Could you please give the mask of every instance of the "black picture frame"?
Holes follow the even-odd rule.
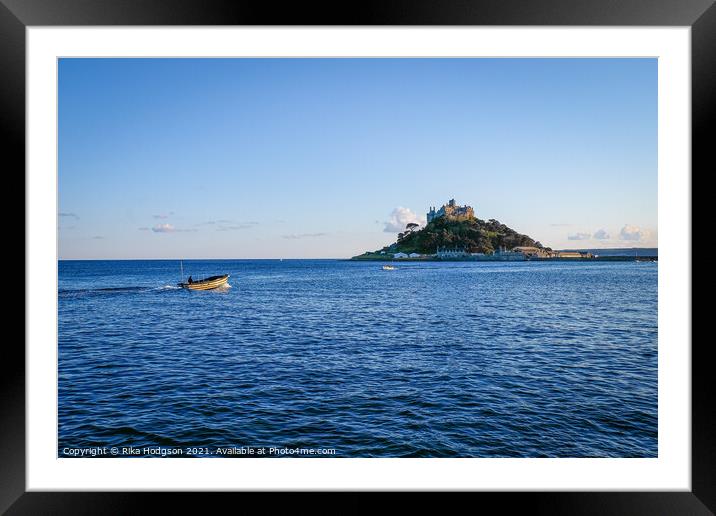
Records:
[[[716,9],[713,0],[623,0],[607,3],[590,0],[440,0],[364,0],[360,2],[290,3],[279,6],[267,1],[190,0],[0,0],[0,127],[7,173],[25,171],[25,30],[27,26],[196,25],[538,25],[566,26],[691,26],[692,58],[692,179],[699,169],[701,176],[716,169],[709,128],[716,106]],[[692,492],[485,493],[478,496],[511,507],[522,506],[531,512],[557,514],[713,514],[716,510],[716,441],[714,437],[716,407],[709,355],[710,338],[682,343],[692,347]],[[25,487],[25,351],[18,339],[7,338],[3,350],[4,375],[0,375],[0,511],[10,514],[49,514],[141,513],[150,511],[148,503],[159,497],[165,511],[176,505],[187,509],[187,495],[180,493],[27,493]],[[206,492],[195,501],[205,507]]]

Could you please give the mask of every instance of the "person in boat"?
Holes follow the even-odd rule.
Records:
[[[192,284],[193,282],[192,276],[189,276],[188,281],[189,284]]]

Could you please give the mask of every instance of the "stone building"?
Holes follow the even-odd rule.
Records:
[[[431,207],[429,212],[427,214],[427,222],[429,223],[433,220],[440,217],[445,217],[451,220],[461,220],[474,218],[474,211],[472,207],[467,205],[456,205],[455,200],[451,198],[446,205],[445,203],[440,209],[436,211],[435,207]]]

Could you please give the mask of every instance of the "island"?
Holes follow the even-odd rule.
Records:
[[[513,261],[536,260],[591,260],[600,258],[591,253],[579,251],[557,251],[543,245],[529,236],[518,232],[494,219],[482,220],[476,217],[473,207],[466,205],[459,205],[452,198],[437,211],[433,206],[427,213],[427,224],[422,229],[418,223],[408,223],[404,231],[398,234],[396,242],[375,251],[368,251],[360,255],[352,257],[351,260],[436,260]],[[611,261],[615,259],[624,260],[630,257],[602,257]]]

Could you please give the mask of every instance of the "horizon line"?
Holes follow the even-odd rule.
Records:
[[[208,260],[349,260],[353,257],[326,257],[304,258],[292,258],[272,257],[260,258],[222,257],[220,258],[57,258],[57,261],[151,261],[175,261]],[[606,247],[602,248],[590,247],[582,247],[555,249],[557,251],[574,251],[587,249],[592,250],[620,250],[643,249],[658,249],[658,246],[651,246],[637,247],[634,246],[630,247]]]

